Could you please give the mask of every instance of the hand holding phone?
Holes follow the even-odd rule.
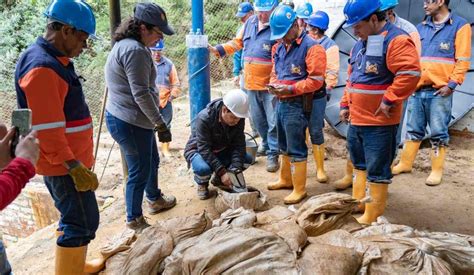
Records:
[[[31,132],[32,122],[32,114],[30,109],[17,109],[12,112],[12,125],[15,129],[15,133],[13,138],[11,142],[10,153],[12,158],[15,158],[15,153],[16,147],[20,141],[20,137],[25,137]]]

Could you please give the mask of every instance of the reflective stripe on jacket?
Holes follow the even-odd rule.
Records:
[[[155,62],[155,66],[157,74],[155,82],[156,86],[159,91],[160,103],[160,107],[163,108],[167,105],[171,95],[176,98],[181,93],[180,84],[178,77],[177,71],[172,61],[162,55],[159,63]]]
[[[224,44],[218,45],[216,47],[219,52],[220,56],[230,55],[242,49],[243,49],[244,67],[244,88],[248,90],[267,91],[266,84],[269,83],[272,67],[271,52],[275,41],[270,40],[271,31],[269,26],[266,27],[259,31],[257,26],[259,25],[257,16],[253,14],[245,23],[234,39]]]
[[[449,85],[453,90],[458,85],[462,84],[465,78],[465,74],[469,70],[471,55],[471,34],[472,32],[470,24],[463,18],[451,13],[447,22],[437,32],[430,16],[417,26],[421,38],[422,46],[421,60],[422,72],[421,78],[418,84],[418,89],[422,86],[431,85],[436,88],[440,88]]]
[[[81,82],[75,71],[73,63],[44,38],[40,37],[21,56],[17,63],[15,74],[15,82],[18,104],[19,108],[30,108],[32,112],[32,128],[38,131],[38,138],[40,142],[40,157],[36,166],[38,174],[48,176],[57,176],[69,174],[67,170],[63,165],[65,161],[75,159],[80,161],[87,167],[91,168],[94,162],[93,155],[93,129],[91,116],[85,100]]]
[[[321,89],[324,84],[324,77],[326,70],[326,54],[324,48],[308,35],[304,32],[287,48],[282,42],[274,46],[272,77],[271,83],[292,85],[293,95],[283,96],[278,97],[283,98],[298,96],[306,93],[315,92]]]
[[[347,107],[350,111],[351,124],[363,126],[378,125],[394,125],[399,124],[401,115],[402,105],[402,101],[412,94],[420,77],[420,65],[419,58],[413,41],[406,33],[392,24],[387,22],[381,31],[383,38],[383,48],[381,56],[369,56],[366,54],[367,48],[367,41],[359,40],[352,49],[348,71],[349,78],[340,104],[343,109]],[[391,115],[389,119],[381,112],[375,116],[375,114],[383,99],[385,104],[392,105],[390,112]]]

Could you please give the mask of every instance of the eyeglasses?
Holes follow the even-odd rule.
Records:
[[[154,28],[154,26],[151,30],[157,34],[157,35],[162,36],[163,36],[163,32],[161,30],[157,29]]]

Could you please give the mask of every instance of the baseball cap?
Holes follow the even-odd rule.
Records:
[[[157,27],[166,35],[173,35],[175,32],[172,27],[168,25],[168,23],[165,11],[161,7],[154,3],[138,3],[134,9],[134,18]]]
[[[245,16],[249,12],[254,10],[252,4],[248,2],[244,2],[240,4],[239,3],[238,11],[235,16],[241,18]]]

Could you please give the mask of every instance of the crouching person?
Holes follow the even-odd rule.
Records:
[[[215,174],[211,182],[218,187],[231,187],[232,185],[230,178],[226,172],[230,169],[236,169],[243,170],[248,167],[252,160],[250,156],[246,155],[244,130],[245,124],[245,118],[249,118],[249,101],[247,96],[242,90],[235,90],[226,94],[223,98],[217,99],[208,104],[208,106],[197,115],[192,132],[185,149],[184,155],[188,163],[192,167],[194,174],[194,179],[197,184],[197,194],[200,199],[204,200],[209,198],[209,192],[208,187],[212,174]]]

